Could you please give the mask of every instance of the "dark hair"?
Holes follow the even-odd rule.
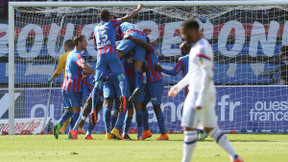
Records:
[[[76,47],[80,41],[81,43],[82,41],[85,37],[84,35],[77,35],[79,36],[75,36],[73,40],[75,45]]]
[[[198,31],[199,29],[199,24],[196,20],[192,19],[190,19],[185,21],[180,25],[182,26],[184,30],[189,29],[194,29]]]
[[[75,46],[74,42],[70,39],[68,41],[67,39],[64,43],[64,46],[66,46],[70,49],[73,49]]]
[[[105,22],[109,21],[110,17],[110,14],[108,10],[102,10],[100,13],[100,17],[101,21],[107,21]]]

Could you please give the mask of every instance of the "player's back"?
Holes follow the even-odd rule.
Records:
[[[82,72],[83,70],[81,66],[85,62],[82,57],[80,53],[75,49],[69,53],[67,57],[65,71],[66,69],[65,76],[65,77],[62,88],[65,90],[75,92],[81,92],[82,88],[81,87],[83,74],[82,76]]]
[[[108,22],[101,21],[95,28],[94,31],[94,36],[96,40],[97,50],[97,54],[99,55],[109,53],[117,53],[116,48],[116,43],[115,45],[116,39],[116,28],[122,23],[123,19],[119,19],[115,20],[111,20]]]
[[[69,51],[65,53],[60,56],[61,57],[60,61],[62,61],[58,63],[64,65],[62,66],[63,68],[62,67],[63,75],[63,81],[65,78],[65,68],[68,54],[71,52]]]
[[[189,87],[190,91],[192,89],[198,91],[199,91],[201,87],[198,85],[202,82],[203,82],[202,78],[203,74],[201,65],[202,66],[204,66],[209,69],[208,74],[209,79],[210,83],[209,87],[213,89],[214,89],[213,76],[213,59],[214,53],[213,55],[213,50],[210,44],[206,39],[202,38],[192,47],[189,56],[189,67],[188,72],[190,76],[189,79]]]
[[[130,30],[134,30],[132,29],[137,30],[141,31],[141,29],[138,25],[127,22],[125,22],[121,24],[120,27],[121,31],[124,33],[125,33]]]

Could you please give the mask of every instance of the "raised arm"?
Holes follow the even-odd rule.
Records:
[[[123,17],[123,22],[133,18],[137,15],[139,11],[143,9],[144,5],[142,4],[138,4],[137,9],[134,10],[129,13]]]

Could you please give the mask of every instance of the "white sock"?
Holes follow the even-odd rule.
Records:
[[[236,160],[238,156],[234,149],[233,148],[231,144],[223,131],[218,128],[214,128],[209,134],[219,146],[223,148],[229,155],[230,156],[230,160],[232,161]]]
[[[197,131],[184,131],[184,136],[183,153],[182,162],[190,162],[193,152],[194,148],[195,148],[198,137],[198,135]]]

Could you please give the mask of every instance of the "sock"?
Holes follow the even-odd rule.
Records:
[[[124,131],[124,135],[127,135],[129,131],[130,127],[132,123],[132,117],[131,117],[127,115],[125,119]]]
[[[86,135],[85,136],[91,135],[94,128],[91,122],[89,120],[88,130],[87,128]]]
[[[141,110],[137,110],[139,111],[136,111],[136,117],[137,127],[138,133],[138,137],[142,137],[143,128],[142,124],[143,126],[143,112]]]
[[[214,128],[209,134],[220,147],[221,147],[229,154],[230,158],[231,161],[236,160],[238,156],[234,149],[233,148],[231,144],[223,131],[218,128]]]
[[[184,136],[183,153],[182,162],[190,162],[191,160],[191,159],[193,152],[194,148],[195,148],[198,137],[197,131],[184,131]]]
[[[149,128],[148,118],[149,118],[148,110],[147,109],[143,111],[143,124],[144,130],[148,130]]]
[[[125,91],[126,93],[126,84],[127,86],[126,82],[126,78],[124,74],[124,73],[120,74],[116,77],[118,77],[120,90],[122,96],[126,96],[125,93],[126,95]]]
[[[111,128],[114,128],[118,117],[116,117],[112,115],[111,118]]]
[[[103,83],[102,81],[97,81],[95,84],[95,85],[92,91],[92,110],[96,112],[96,105],[97,105],[99,101],[98,99],[100,95]]]
[[[120,128],[121,130],[125,119],[125,114],[126,116],[127,108],[126,111],[123,113],[118,113],[118,119],[116,123],[115,128],[117,128],[119,131],[120,133]]]
[[[105,127],[105,129],[106,133],[110,133],[110,126],[111,112],[112,108],[110,107],[105,107],[103,113],[103,120]]]
[[[135,89],[138,88],[140,88],[142,84],[143,80],[143,74],[141,70],[137,70],[136,72],[135,70]]]
[[[164,114],[162,112],[158,114],[156,114],[156,115],[158,123],[158,124],[161,134],[165,134],[166,133],[165,122]]]
[[[73,129],[76,122],[79,117],[79,113],[73,113],[72,116],[70,123],[70,124],[71,127],[69,128]]]
[[[69,123],[70,119],[69,117],[63,124],[61,128],[59,129],[64,132],[65,132],[66,129]],[[72,116],[72,113],[71,114]]]
[[[62,115],[59,121],[60,125],[62,126],[65,121],[69,119],[72,115],[72,112],[67,110],[62,114]]]

